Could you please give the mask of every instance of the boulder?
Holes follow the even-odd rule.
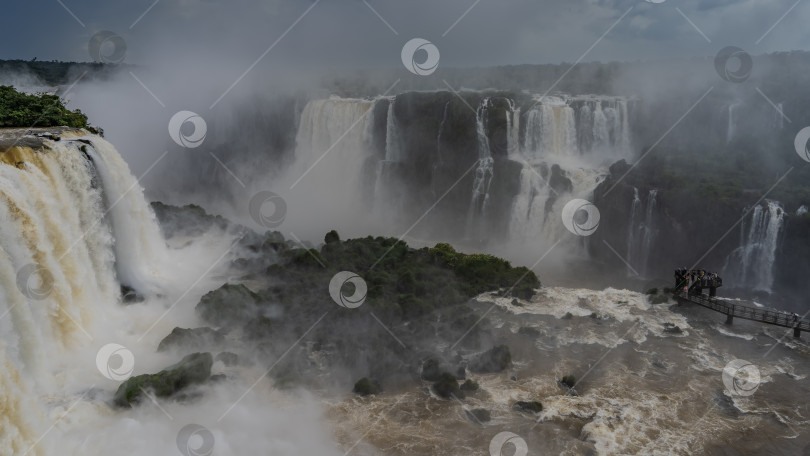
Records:
[[[160,342],[157,349],[159,353],[174,348],[185,348],[204,349],[212,346],[221,344],[224,340],[224,335],[219,331],[206,327],[188,329],[176,327],[173,331]]]
[[[439,396],[447,399],[454,397],[462,400],[465,396],[464,393],[460,388],[456,377],[446,372],[441,374],[439,380],[433,384],[432,389]]]
[[[479,355],[471,364],[471,370],[475,372],[488,373],[492,373],[501,372],[506,369],[511,365],[511,355],[508,346],[504,345],[499,345]]]
[[[514,409],[523,412],[536,414],[541,412],[543,410],[543,406],[541,402],[537,401],[519,401],[512,405]]]
[[[381,388],[378,382],[364,377],[356,382],[353,389],[353,393],[363,396],[375,395],[381,393]]]

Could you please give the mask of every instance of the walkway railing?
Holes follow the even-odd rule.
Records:
[[[798,331],[810,331],[810,321],[800,319],[794,321],[791,315],[781,312],[734,304],[729,303],[715,298],[704,295],[688,294],[684,292],[677,292],[674,296],[675,300],[691,302],[726,315],[728,324],[735,317],[790,328],[794,328],[794,335],[798,336]]]

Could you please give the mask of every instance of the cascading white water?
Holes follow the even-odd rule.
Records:
[[[467,232],[469,236],[480,239],[482,235],[482,224],[485,220],[490,195],[489,190],[494,174],[494,161],[491,153],[487,129],[489,110],[491,103],[491,98],[485,97],[481,102],[476,113],[476,131],[478,142],[478,160],[475,172],[472,192],[468,214]]]
[[[563,156],[569,156],[577,153],[577,145],[575,115],[574,111],[563,99],[556,97],[548,97],[547,101],[536,106],[527,113],[527,122],[524,142],[527,156],[530,160],[550,155]]]
[[[327,219],[330,227],[347,233],[356,232],[357,225],[353,223],[369,212],[361,203],[366,201],[363,191],[363,172],[366,161],[371,155],[369,144],[372,120],[371,111],[378,100],[333,98],[309,101],[301,114],[300,126],[296,138],[295,163],[287,173],[284,183],[273,182],[269,184],[284,198],[289,208],[304,207],[309,211],[288,211],[285,221],[301,227],[295,236],[316,237]],[[395,155],[395,151],[388,149],[387,156]],[[378,174],[382,174],[385,169],[378,169]],[[378,102],[388,102],[382,98]]]
[[[442,150],[442,138],[444,133],[450,107],[450,103],[449,101],[445,103],[441,122],[439,126],[437,137],[437,159],[432,169],[431,184],[432,192],[434,197],[437,197],[436,180],[436,174],[439,167],[443,165],[444,162]]]
[[[728,106],[728,120],[726,140],[727,143],[733,139],[736,134],[736,123],[735,112],[736,108],[741,104],[737,103],[733,103]]]
[[[515,100],[507,99],[509,109],[505,112],[507,127],[507,154],[511,157],[519,153],[520,141],[519,137],[520,117],[520,108],[516,106]]]
[[[638,232],[637,227],[639,215],[642,210],[642,202],[640,198],[638,188],[634,187],[633,190],[633,198],[631,204],[630,216],[628,225],[627,248],[627,260],[629,264],[627,268],[629,274],[637,274],[638,270],[633,265],[634,261],[638,255],[639,243],[637,238]]]
[[[593,151],[593,158],[598,160],[602,153],[616,151],[625,154],[629,152],[630,138],[626,100],[583,98],[545,97],[541,102],[526,113],[521,155],[527,159],[520,176],[520,189],[513,202],[509,225],[510,238],[516,240],[558,240],[565,235],[565,229],[558,221],[565,202],[571,197],[588,198],[607,173],[607,169],[600,163],[590,164]],[[554,164],[561,166],[572,185],[571,196],[561,195],[550,187],[548,173]],[[576,110],[570,105],[576,101]]]
[[[0,155],[0,323],[0,454],[54,454],[50,444],[38,441],[52,426],[46,402],[54,400],[50,395],[60,392],[53,373],[61,371],[70,363],[66,353],[71,349],[88,345],[99,328],[109,324],[107,314],[119,301],[120,291],[118,279],[144,293],[153,292],[161,280],[151,269],[161,266],[165,245],[138,183],[113,147],[100,137],[68,131],[61,133],[62,141],[48,141],[46,150],[15,146]]]
[[[650,253],[657,234],[655,223],[655,213],[657,202],[657,189],[650,190],[647,196],[646,204],[643,203],[639,195],[638,189],[634,187],[634,193],[631,205],[630,219],[628,225],[627,249],[628,273],[642,277],[647,277]]]
[[[745,288],[770,292],[773,282],[773,268],[776,258],[779,236],[782,230],[784,219],[784,211],[778,202],[768,200],[766,206],[757,205],[753,210],[748,224],[741,224],[741,245],[729,255],[724,266],[723,271],[729,285],[734,287]]]
[[[386,130],[386,138],[385,161],[390,162],[400,162],[403,158],[401,152],[399,133],[394,109],[396,98],[390,100],[387,113]]]

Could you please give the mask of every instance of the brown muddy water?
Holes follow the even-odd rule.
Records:
[[[504,455],[523,454],[511,442],[490,451],[491,440],[501,432],[511,432],[524,441],[528,455],[810,455],[810,410],[807,398],[810,346],[782,329],[742,320],[726,326],[724,316],[701,308],[670,303],[651,305],[643,294],[609,288],[602,291],[566,288],[544,288],[531,300],[512,305],[512,300],[483,294],[473,304],[481,314],[494,306],[487,317],[512,352],[513,366],[503,373],[467,376],[481,385],[481,390],[460,401],[439,399],[429,389],[429,384],[367,398],[346,397],[328,401],[327,416],[342,450],[354,455]],[[724,385],[723,368],[735,359],[747,360],[759,374],[759,378],[748,377],[747,388],[731,382],[732,392]],[[513,410],[513,403],[523,400],[543,402],[543,412],[533,415]],[[569,394],[556,381],[569,373],[577,377],[576,395]],[[491,413],[491,421],[479,424],[466,411],[483,407]]]

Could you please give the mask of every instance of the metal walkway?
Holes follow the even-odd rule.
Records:
[[[794,328],[794,337],[799,337],[802,331],[810,331],[810,321],[800,319],[794,322],[790,315],[780,312],[752,307],[728,303],[702,294],[688,294],[684,292],[677,292],[673,297],[680,303],[686,302],[693,303],[726,315],[727,316],[726,323],[731,324],[734,317],[755,321],[768,324],[790,328]]]

